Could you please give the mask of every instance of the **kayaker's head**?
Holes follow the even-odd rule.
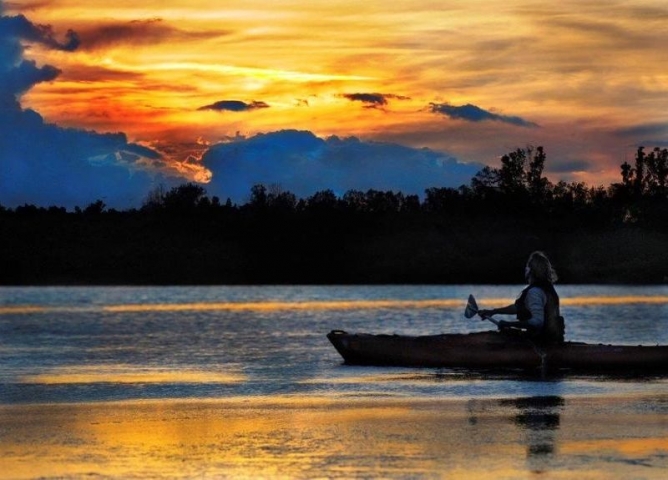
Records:
[[[531,283],[544,282],[551,283],[551,284],[556,282],[558,277],[547,256],[542,251],[534,251],[529,258],[525,270],[525,277],[527,282]]]

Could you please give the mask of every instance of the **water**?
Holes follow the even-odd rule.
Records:
[[[102,476],[123,478],[224,477],[245,478],[456,477],[523,478],[540,472],[585,478],[613,478],[618,475],[657,479],[668,464],[668,382],[662,376],[638,379],[582,376],[539,381],[510,375],[493,377],[438,369],[347,367],[324,336],[331,330],[416,334],[482,331],[493,325],[463,317],[467,294],[474,293],[481,308],[510,304],[522,286],[393,286],[283,287],[52,287],[0,289],[0,452],[11,478]],[[668,286],[559,286],[568,340],[636,345],[668,344]]]

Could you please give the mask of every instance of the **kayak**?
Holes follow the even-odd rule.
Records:
[[[550,345],[540,345],[517,332],[493,331],[464,334],[447,334],[420,336],[356,333],[350,333],[340,330],[332,330],[327,337],[348,365],[461,368],[470,369],[511,369],[551,371],[566,370],[580,372],[620,373],[625,374],[668,373],[668,346],[638,346],[591,344],[576,342],[567,342]]]

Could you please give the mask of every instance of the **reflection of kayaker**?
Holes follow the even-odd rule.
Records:
[[[548,258],[543,252],[537,251],[530,255],[525,268],[525,278],[529,285],[522,292],[515,302],[505,307],[488,310],[480,310],[476,312],[484,319],[489,319],[498,314],[507,315],[516,315],[518,321],[507,321],[503,320],[495,322],[500,329],[509,328],[518,328],[524,330],[534,340],[541,344],[561,343],[564,339],[564,321],[560,314],[559,303],[559,297],[554,287],[557,275]]]
[[[515,424],[523,430],[527,449],[527,465],[533,473],[543,473],[550,470],[557,454],[557,432],[560,426],[560,412],[566,402],[561,396],[539,396],[537,397],[526,397],[500,401],[501,405],[513,405],[518,409],[518,413],[515,417]]]

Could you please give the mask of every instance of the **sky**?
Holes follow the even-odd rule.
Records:
[[[274,185],[304,198],[328,187],[342,195],[347,189],[379,189],[421,194],[426,188],[466,184],[483,165],[498,166],[501,156],[520,147],[543,146],[547,154],[546,173],[550,179],[606,186],[620,180],[620,164],[633,161],[637,147],[668,147],[668,5],[662,1],[578,1],[544,2],[524,0],[421,1],[279,0],[176,0],[146,1],[0,0],[0,204],[10,207],[27,203],[73,207],[101,199],[111,207],[139,207],[151,189],[192,181],[200,182],[210,195],[243,203],[253,184]]]

